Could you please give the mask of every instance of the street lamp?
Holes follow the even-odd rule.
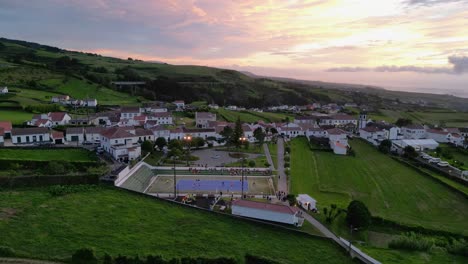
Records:
[[[245,160],[243,156],[240,158],[242,159],[241,166],[241,195],[241,199],[244,199],[244,164]],[[240,137],[239,140],[242,146],[242,144],[248,139],[245,137]]]
[[[172,156],[173,164],[173,173],[174,189],[174,201],[177,197],[177,190],[176,183],[177,185],[176,178],[176,159],[178,159],[178,157],[176,156]]]
[[[190,143],[192,139],[192,138],[189,134],[188,136],[184,136],[183,138],[187,145],[187,156],[186,158],[187,166],[189,166],[190,149]]]

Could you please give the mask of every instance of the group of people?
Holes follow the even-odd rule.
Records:
[[[287,195],[286,192],[282,191],[278,191],[276,194],[277,198],[282,201],[285,200]]]
[[[222,175],[227,174],[228,174],[232,176],[235,175],[241,175],[242,171],[244,171],[244,173],[260,173],[264,176],[271,175],[272,171],[270,170],[263,170],[247,168],[242,169],[238,168],[231,168],[223,167],[219,168],[215,167],[209,167],[206,165],[204,166],[200,164],[196,164],[198,165],[194,168],[190,167],[189,170],[192,174],[197,174],[201,172],[199,171],[205,170],[203,171],[218,172]]]

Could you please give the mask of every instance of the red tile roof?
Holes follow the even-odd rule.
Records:
[[[10,132],[12,129],[12,123],[8,121],[0,121],[0,128],[3,128],[5,132]]]
[[[50,112],[48,115],[49,119],[54,122],[62,121],[67,113],[63,112]]]
[[[328,129],[327,131],[329,135],[339,135],[346,134],[346,132],[338,128],[331,128],[333,129]]]
[[[362,129],[363,130],[370,133],[378,132],[382,131],[382,129],[378,127],[372,126],[368,126]]]
[[[256,209],[281,213],[293,215],[300,211],[297,207],[293,207],[285,205],[272,204],[253,201],[243,200],[238,199],[238,200],[233,201],[232,204],[234,206],[246,207]]]
[[[3,132],[5,132],[3,128],[1,126],[0,128],[0,136],[4,136],[5,133]]]
[[[32,128],[13,128],[11,133],[12,133],[13,136],[24,135],[44,134],[48,134],[49,132],[50,131],[46,128],[34,127]]]
[[[134,137],[136,136],[127,131],[123,128],[118,127],[114,127],[104,130],[101,134],[102,136],[110,139],[123,138]]]
[[[54,139],[63,139],[64,137],[64,133],[59,131],[52,131],[51,136]]]

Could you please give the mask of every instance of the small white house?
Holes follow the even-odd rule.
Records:
[[[98,102],[97,99],[91,98],[86,99],[82,100],[84,101],[84,106],[89,107],[97,107]]]
[[[209,122],[214,121],[216,121],[216,114],[208,112],[196,112],[195,115],[196,126],[199,128],[205,128],[209,127]]]
[[[35,127],[33,128],[13,128],[11,133],[12,141],[13,144],[20,144],[41,143],[45,143],[50,142],[50,136],[49,131],[47,128]]]
[[[8,91],[9,93],[8,87],[4,86],[6,87],[0,87],[0,94],[8,94]]]
[[[181,100],[177,100],[172,103],[176,106],[176,111],[183,111],[185,108],[185,102]]]
[[[297,226],[302,226],[304,219],[302,216],[302,211],[298,208],[285,205],[272,204],[253,201],[243,200],[239,199],[232,202],[232,214],[239,216],[252,218],[281,223],[289,224]]]
[[[422,139],[426,137],[426,131],[423,125],[415,124],[411,124],[413,125],[409,125],[402,127],[402,132],[405,140],[406,139]]]
[[[299,194],[296,198],[297,201],[300,206],[306,210],[311,210],[316,209],[316,200],[306,194]]]
[[[82,127],[70,127],[66,129],[66,141],[73,144],[82,144],[84,141],[84,128]]]

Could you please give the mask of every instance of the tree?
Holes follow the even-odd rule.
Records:
[[[199,148],[204,146],[205,144],[205,140],[203,138],[199,137],[195,137],[191,142],[191,146],[196,147],[194,148]]]
[[[155,142],[155,144],[161,151],[167,144],[167,142],[165,138],[163,137],[158,137]]]
[[[241,122],[239,116],[236,121],[234,130],[231,136],[231,141],[233,145],[237,148],[241,148],[240,147],[242,143],[240,140],[241,137],[243,137],[243,131]]]
[[[177,149],[182,150],[182,142],[181,144],[180,140],[174,139],[172,140],[170,140],[168,145],[169,149]]]
[[[390,140],[386,139],[382,141],[379,146],[378,149],[382,152],[386,154],[390,152],[392,144],[392,142]]]
[[[415,147],[410,146],[406,146],[404,149],[404,156],[408,158],[414,158],[418,156],[418,154],[414,148]]]
[[[278,134],[278,130],[275,128],[273,126],[270,130],[271,133],[274,134]]]
[[[412,120],[410,119],[403,118],[399,118],[396,122],[395,124],[399,127],[407,126],[408,125],[412,124]]]
[[[149,153],[153,152],[153,144],[149,141],[148,140],[144,141],[141,145],[141,148],[144,152]]]
[[[259,144],[262,145],[264,142],[264,138],[265,140],[266,135],[262,128],[260,127],[259,127],[254,130],[253,135]]]
[[[348,205],[346,220],[349,226],[352,226],[352,228],[366,229],[370,226],[371,222],[371,215],[368,209],[365,204],[360,201],[354,200]]]
[[[251,160],[248,162],[248,166],[251,167],[255,167],[256,163],[255,160]]]
[[[226,140],[230,139],[233,133],[233,129],[229,126],[225,126],[221,132],[220,133],[221,136]]]
[[[94,254],[93,250],[85,248],[77,250],[72,256],[72,260],[70,261],[74,264],[94,264],[98,262],[98,261],[95,255]]]
[[[103,259],[102,263],[105,264],[112,264],[113,262],[113,261],[112,257],[108,254],[106,253],[103,258]]]

